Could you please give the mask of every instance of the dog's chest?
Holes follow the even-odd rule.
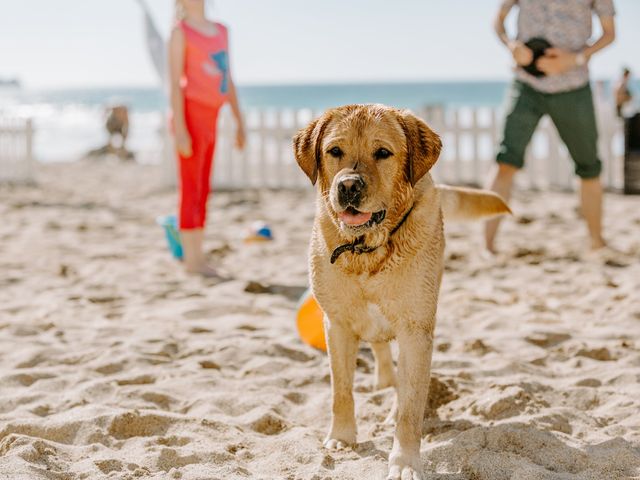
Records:
[[[366,308],[361,315],[357,315],[352,327],[357,335],[364,341],[373,342],[380,342],[389,341],[396,337],[389,319],[384,314],[380,307],[376,303],[366,302]]]

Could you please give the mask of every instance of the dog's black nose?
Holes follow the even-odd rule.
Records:
[[[338,184],[338,199],[342,205],[350,205],[357,206],[360,201],[365,184],[362,178],[358,175],[351,175],[349,176],[345,176]]]

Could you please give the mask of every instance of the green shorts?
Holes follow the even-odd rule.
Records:
[[[523,168],[525,151],[542,116],[548,114],[555,125],[575,164],[575,173],[583,179],[595,178],[600,175],[602,167],[597,150],[597,129],[591,89],[589,85],[570,91],[558,93],[543,93],[522,82],[516,80],[511,87],[503,136],[497,156],[497,162],[511,165],[517,168]]]

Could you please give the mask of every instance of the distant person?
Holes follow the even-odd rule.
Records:
[[[497,156],[498,168],[491,188],[508,200],[510,196],[514,175],[523,167],[525,151],[541,117],[547,113],[555,125],[575,164],[575,171],[581,180],[581,207],[588,227],[591,250],[600,250],[606,245],[601,232],[602,203],[601,164],[597,152],[597,129],[589,77],[588,63],[592,56],[614,41],[615,35],[613,0],[503,0],[493,27],[502,43],[509,49],[517,66],[504,126],[503,136]],[[485,246],[489,252],[496,253],[495,239],[500,219],[488,221],[485,230]],[[512,40],[506,33],[504,23],[511,9],[517,5],[519,9],[517,36]],[[592,13],[597,15],[602,27],[602,35],[592,45],[588,44],[592,31]],[[542,55],[530,66],[534,60],[534,43],[551,45],[535,55]]]
[[[624,68],[622,77],[615,89],[616,110],[618,117],[623,117],[623,110],[626,105],[630,103],[633,97],[630,89],[629,84],[631,76],[631,72],[628,68]]]
[[[116,155],[122,160],[133,160],[136,156],[126,148],[126,143],[129,131],[129,111],[126,105],[116,104],[105,107],[105,128],[108,134],[108,138],[107,143],[103,146],[89,151],[86,155],[89,158],[104,158],[105,156]],[[119,146],[114,145],[114,137],[120,137],[120,142]]]
[[[187,272],[212,277],[218,276],[216,271],[206,263],[203,250],[203,242],[207,208],[207,201],[210,189],[210,176],[216,141],[216,128],[219,111],[225,103],[229,101],[236,123],[236,147],[244,148],[245,138],[243,120],[229,66],[228,41],[228,30],[223,24],[208,20],[205,16],[205,0],[176,0],[176,23],[169,41],[169,53],[171,104],[176,147],[179,157],[179,224],[183,246],[185,267]]]
[[[107,116],[105,126],[109,134],[108,147],[114,151],[119,151],[113,144],[114,135],[120,136],[121,142],[119,150],[126,151],[126,142],[129,130],[129,116],[128,107],[125,105],[114,105],[107,108],[106,112]]]

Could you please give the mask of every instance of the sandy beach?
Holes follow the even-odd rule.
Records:
[[[155,216],[174,212],[176,193],[160,188],[158,167],[106,162],[79,163],[39,166],[36,186],[0,186],[0,480],[182,479],[187,480],[241,479],[336,480],[384,478],[394,427],[382,424],[392,403],[392,390],[373,391],[373,357],[364,343],[359,354],[355,385],[359,443],[352,452],[330,453],[320,447],[329,424],[330,394],[327,356],[300,343],[295,328],[296,301],[307,285],[306,251],[314,212],[314,192],[215,192],[211,202],[206,251],[232,281],[219,284],[185,275],[169,254]],[[581,259],[586,236],[576,208],[578,198],[573,194],[523,192],[512,201],[515,216],[506,222],[499,244],[506,253],[491,263],[478,256],[480,224],[447,224],[447,266],[440,300],[428,416],[423,427],[422,460],[428,480],[616,480],[640,478],[640,213],[638,198],[607,195],[605,227],[614,246],[630,255],[631,265],[587,263]],[[241,240],[249,224],[259,219],[271,224],[274,242],[247,245]]]

